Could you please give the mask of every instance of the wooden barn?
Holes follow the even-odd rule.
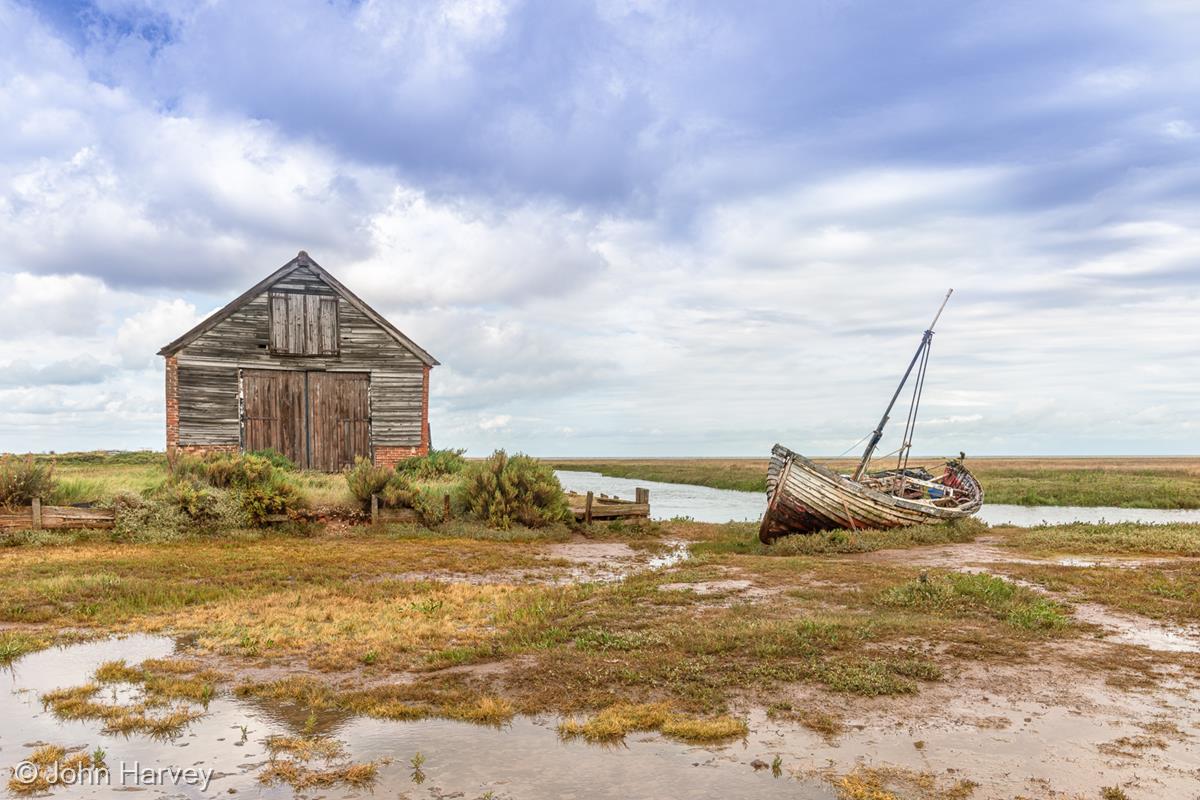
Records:
[[[336,280],[302,250],[291,261],[159,352],[166,360],[166,431],[168,453],[276,449],[304,468],[327,471],[344,469],[360,456],[389,467],[405,457],[428,453],[430,438],[428,415],[430,369],[439,362]]]

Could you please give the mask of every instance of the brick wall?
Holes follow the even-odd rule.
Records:
[[[178,363],[175,355],[165,357],[166,428],[166,451],[169,457],[177,449],[179,432],[178,379]]]
[[[374,447],[374,463],[378,466],[391,468],[401,461],[411,457],[428,454],[428,445],[413,447],[379,446]]]

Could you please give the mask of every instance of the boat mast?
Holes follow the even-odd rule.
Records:
[[[947,293],[938,311],[930,325],[924,332],[921,342],[884,413],[877,427],[872,434],[858,467],[853,476],[853,480],[860,481],[867,470],[874,451],[883,435],[883,430],[889,420],[890,413],[913,369],[924,352],[930,345],[935,326],[953,291],[952,287]]]

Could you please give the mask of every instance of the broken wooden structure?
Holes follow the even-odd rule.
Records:
[[[951,460],[940,466],[938,475],[924,468],[908,465],[934,328],[953,290],[949,291],[932,321],[883,415],[869,440],[859,465],[852,475],[841,475],[777,443],[773,449],[767,475],[768,506],[760,525],[759,539],[768,545],[780,536],[834,529],[890,528],[957,519],[972,515],[982,507],[984,493],[980,484],[960,460]],[[893,408],[914,368],[918,370],[900,448],[890,455],[898,455],[896,469],[870,471],[871,461]]]
[[[0,529],[28,530],[57,529],[113,528],[115,522],[115,514],[112,510],[69,506],[47,506],[42,504],[40,500],[35,498],[30,507],[4,508],[0,506]]]
[[[635,500],[626,500],[601,494],[597,497],[593,491],[583,494],[572,492],[567,494],[569,506],[576,519],[588,524],[595,520],[610,520],[634,518],[649,518],[650,512],[649,489],[635,488]]]
[[[179,452],[278,450],[302,468],[337,472],[362,457],[388,467],[410,456],[427,454],[430,444],[428,417],[430,369],[439,362],[330,275],[303,250],[292,260],[159,352],[166,360],[167,455]]]

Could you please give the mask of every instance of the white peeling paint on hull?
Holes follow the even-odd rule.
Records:
[[[889,528],[956,519],[972,515],[982,506],[984,492],[973,476],[961,465],[954,467],[958,479],[972,496],[969,502],[957,508],[937,507],[895,497],[867,488],[780,445],[775,445],[768,473],[768,506],[760,530],[760,539],[767,543],[782,535],[840,528]]]

